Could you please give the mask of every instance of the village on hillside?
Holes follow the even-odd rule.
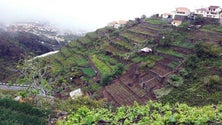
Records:
[[[208,6],[210,7],[195,9],[195,11],[193,12],[189,9],[185,7],[179,7],[175,10],[169,13],[157,14],[165,21],[166,21],[174,26],[178,26],[183,23],[182,22],[186,21],[190,21],[191,22],[197,18],[200,17],[207,19],[210,19],[212,21],[218,22],[222,24],[222,8],[219,6]],[[109,27],[115,27],[113,28],[117,29],[122,26],[123,26],[128,22],[124,20],[120,20],[118,21],[113,21],[109,23],[108,24]]]

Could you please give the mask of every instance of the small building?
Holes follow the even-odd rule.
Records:
[[[207,9],[205,8],[199,8],[201,9],[196,9],[195,14],[200,15],[203,17],[207,17]]]
[[[113,21],[109,23],[108,24],[109,27],[114,27],[116,23],[117,24],[119,23],[117,21]]]
[[[73,99],[80,97],[83,95],[80,88],[78,89],[77,89],[73,91],[70,92],[70,97]]]
[[[164,13],[163,15],[162,13],[162,18],[167,19],[168,18],[172,18],[172,14],[168,13]]]
[[[207,10],[207,14],[206,17],[211,18],[215,18],[219,19],[220,17],[220,13],[222,9],[221,10],[220,6],[209,6]]]
[[[191,12],[190,11],[188,8],[184,7],[178,7],[177,9],[176,7],[176,11],[175,15],[189,16]]]
[[[141,48],[140,52],[145,53],[153,52],[152,51],[152,49],[150,48],[146,47],[142,49]]]
[[[162,20],[167,21],[169,24],[172,20],[172,14],[168,13],[164,13],[163,15],[162,13]]]
[[[182,21],[180,20],[173,20],[171,23],[172,25],[177,27],[178,26],[182,24]]]
[[[117,29],[122,26],[123,26],[128,22],[124,20],[119,20],[119,22],[115,21],[113,21],[109,23],[108,24],[109,27],[113,27],[113,28]]]

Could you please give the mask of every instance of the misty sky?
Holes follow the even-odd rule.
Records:
[[[197,8],[204,7],[211,5],[215,5],[222,6],[222,1],[220,0],[212,1],[214,0],[185,0],[181,1],[177,0],[0,0],[0,22],[11,23],[11,22],[35,20],[48,21],[61,27],[70,29],[71,30],[83,30],[92,31],[98,28],[104,27],[108,22],[115,20],[119,20],[124,19],[126,20],[133,19],[136,17],[141,17],[142,14],[149,16],[156,13],[161,13],[174,11],[176,7],[188,7],[192,11]]]

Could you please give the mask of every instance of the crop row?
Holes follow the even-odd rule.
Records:
[[[156,32],[155,34],[152,30],[144,29],[143,29],[139,27],[133,27],[129,29],[128,30],[128,31],[135,32],[136,33],[145,35],[150,36],[156,36]]]
[[[125,87],[120,84],[121,83],[115,82],[117,83],[114,83],[106,87],[106,89],[116,100],[116,102],[117,100],[119,104],[124,105],[132,105],[134,102],[135,101],[137,100],[136,96],[125,88]]]
[[[168,66],[166,66],[156,63],[158,64],[155,64],[151,70],[152,71],[160,75],[161,76],[163,76],[172,71]]]
[[[105,63],[102,61],[98,59],[96,55],[93,55],[91,58],[93,62],[100,72],[100,73],[110,75],[114,72],[113,71],[110,66],[109,66]]]
[[[138,43],[142,43],[146,41],[146,38],[143,38],[143,36],[139,36],[135,34],[128,32],[124,32],[126,33],[122,33],[121,36],[125,37],[134,41]]]

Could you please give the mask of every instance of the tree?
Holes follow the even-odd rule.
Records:
[[[51,69],[50,68],[49,64],[42,65],[40,62],[40,61],[37,57],[37,59],[26,60],[26,59],[18,64],[17,67],[18,68],[20,72],[20,76],[17,81],[20,84],[26,85],[28,86],[24,93],[23,91],[23,96],[29,96],[33,97],[34,100],[38,101],[37,99],[37,95],[40,95],[46,97],[50,95],[51,95],[51,91],[52,89],[50,85],[52,81],[49,77],[47,73],[47,70]]]
[[[168,47],[174,40],[174,36],[170,33],[172,32],[164,32],[163,35],[162,39],[160,40],[159,44],[164,47]]]

